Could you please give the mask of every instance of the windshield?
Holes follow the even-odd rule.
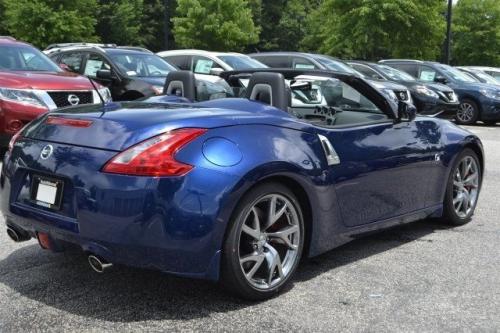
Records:
[[[265,68],[269,67],[260,62],[256,60],[246,56],[238,55],[225,55],[223,56],[218,56],[219,60],[220,59],[228,65],[233,69],[236,70],[240,70],[256,68]]]
[[[499,81],[492,76],[479,71],[475,71],[474,74],[484,82],[486,83],[493,84],[497,85],[500,84],[500,81]]]
[[[416,79],[412,76],[406,73],[386,65],[375,65],[377,69],[381,71],[392,80],[401,81],[416,81]]]
[[[116,53],[109,55],[113,61],[120,69],[130,77],[165,77],[171,71],[176,71],[174,67],[158,56],[152,54],[136,53]]]
[[[468,75],[464,73],[459,70],[447,65],[439,64],[440,65],[436,65],[439,69],[454,80],[460,82],[477,82],[477,81]]]
[[[62,70],[44,54],[33,47],[26,46],[0,45],[0,70],[21,71],[38,71],[57,72],[61,72]]]
[[[363,77],[364,75],[354,69],[346,64],[342,63],[342,62],[327,58],[319,57],[315,59],[318,61],[329,69],[335,71],[343,72],[345,73],[354,74]]]

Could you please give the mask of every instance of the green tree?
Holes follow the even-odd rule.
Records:
[[[473,65],[500,66],[500,1],[496,0],[460,0],[455,7],[452,18],[453,18],[452,58],[454,63],[458,65]]]
[[[5,13],[4,2],[3,0],[0,0],[0,36],[3,35],[7,35],[7,30],[5,26],[5,22],[4,13]]]
[[[37,46],[43,48],[52,43],[61,42],[84,41],[98,41],[98,37],[95,34],[97,4],[97,0],[3,0],[5,9],[4,18],[4,24],[9,33],[18,39],[32,43]]]
[[[318,10],[320,14],[316,14],[317,21],[308,21],[308,35],[314,33],[321,37],[322,43],[317,47],[318,51],[346,58],[355,58],[375,60],[386,57],[404,57],[428,59],[437,59],[441,52],[441,47],[445,32],[445,22],[442,14],[443,6],[443,0],[325,0]],[[309,47],[313,44],[306,39],[302,42]]]
[[[99,5],[98,18],[96,29],[97,35],[100,36],[102,42],[107,43],[114,43],[120,45],[131,45],[144,46],[145,36],[143,32],[141,23],[142,11],[144,5],[143,0],[101,0]]]
[[[178,0],[176,15],[172,20],[174,24],[173,30],[176,44],[181,47],[189,47],[222,51],[226,51],[230,50],[239,51],[243,50],[247,45],[258,42],[258,29],[254,24],[252,17],[252,13],[246,0]]]

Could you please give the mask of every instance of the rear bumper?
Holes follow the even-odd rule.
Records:
[[[195,169],[184,177],[168,179],[140,178],[116,175],[98,174],[91,177],[83,175],[79,178],[71,177],[72,185],[65,186],[67,198],[63,199],[63,208],[57,213],[26,200],[25,192],[29,190],[32,171],[14,166],[6,156],[0,181],[0,209],[8,226],[20,231],[27,232],[33,237],[38,233],[47,233],[55,243],[68,242],[81,247],[83,251],[97,255],[110,262],[129,266],[154,269],[183,276],[218,280],[221,241],[231,209],[223,209],[225,202],[234,202],[228,190],[236,181],[235,177],[204,169]],[[61,166],[62,170],[68,175],[68,167]]]

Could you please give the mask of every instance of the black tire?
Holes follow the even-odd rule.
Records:
[[[443,204],[444,211],[442,221],[447,224],[455,226],[464,225],[470,221],[474,213],[477,204],[481,186],[482,176],[482,172],[477,154],[472,150],[466,147],[456,159],[452,168],[447,184],[446,192]],[[459,216],[455,209],[453,201],[456,191],[454,188],[454,178],[462,161],[467,157],[471,157],[476,163],[478,175],[477,190],[476,198],[471,208],[469,213],[464,216]]]
[[[479,118],[480,111],[477,103],[472,100],[468,99],[463,99],[460,104],[459,109],[456,114],[455,119],[458,124],[465,125],[471,125],[476,123]]]
[[[233,293],[245,299],[255,301],[264,300],[272,297],[279,293],[290,280],[293,276],[296,270],[302,256],[305,236],[303,216],[300,205],[296,197],[290,189],[279,183],[271,182],[259,185],[252,189],[241,199],[234,212],[227,231],[223,249],[221,279],[221,285],[224,289]],[[298,218],[298,225],[300,232],[297,243],[297,251],[288,274],[277,284],[267,289],[261,289],[254,286],[247,280],[240,264],[240,238],[242,234],[243,225],[248,219],[252,210],[261,200],[273,195],[278,195],[286,198],[296,212],[294,216]],[[287,212],[284,216],[289,222],[290,216]],[[263,264],[269,265],[267,257]],[[269,245],[272,242],[268,238]]]
[[[483,120],[483,123],[488,126],[495,126],[497,122],[498,121],[492,120]]]

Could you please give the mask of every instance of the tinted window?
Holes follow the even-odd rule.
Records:
[[[293,57],[292,61],[293,65],[293,68],[298,69],[317,69],[318,67],[314,65],[311,61],[305,58],[301,57]]]
[[[367,66],[366,65],[353,63],[354,64],[350,64],[353,68],[364,75],[369,78],[380,79],[384,79],[383,77],[374,70]]]
[[[421,65],[423,66],[420,66],[419,74],[418,78],[423,81],[430,82],[434,82],[434,81],[437,75],[438,77],[438,72],[434,69],[431,67]]]
[[[203,74],[210,74],[211,70],[215,68],[219,68],[222,69],[222,67],[218,65],[215,61],[210,59],[206,57],[198,56],[194,56],[193,59],[193,69],[192,69],[194,73]]]
[[[500,72],[494,71],[486,71],[487,74],[491,76],[497,80],[500,80]]]
[[[62,64],[66,65],[71,71],[79,73],[81,72],[81,68],[83,60],[83,53],[79,52],[71,52],[69,53],[64,53],[61,57],[59,62]]]
[[[416,81],[414,77],[405,72],[386,65],[375,65],[378,70],[382,72],[388,77],[392,80],[411,81]]]
[[[0,46],[0,70],[21,71],[51,71],[60,72],[61,70],[58,66],[45,55],[33,47],[25,46],[14,46],[11,45],[7,46]]]
[[[440,71],[453,80],[461,82],[478,82],[474,78],[451,66],[442,64],[439,64],[435,66],[438,67]]]
[[[98,70],[104,69],[111,70],[111,66],[109,64],[101,55],[93,53],[91,53],[88,58],[86,62],[85,67],[83,74],[92,77],[96,77],[96,74]]]
[[[286,56],[259,56],[254,58],[259,61],[272,68],[290,68],[291,64],[290,57]]]
[[[175,56],[164,56],[163,58],[168,62],[172,64],[182,70],[187,70],[191,71],[191,56],[182,55],[179,55]]]

